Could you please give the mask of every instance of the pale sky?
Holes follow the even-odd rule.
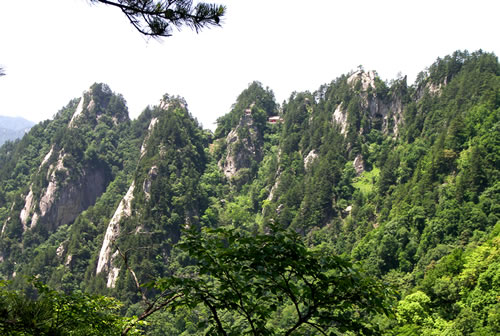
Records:
[[[369,70],[376,70],[384,80],[394,79],[399,71],[412,83],[418,73],[441,57],[459,49],[473,51],[480,49],[500,55],[500,0],[461,1],[457,0],[382,1],[370,0],[212,0],[227,7],[227,14],[222,27],[205,30],[198,34],[186,29],[160,41],[145,38],[134,29],[119,10],[103,5],[90,5],[87,0],[0,0],[0,63],[8,74],[0,79],[0,115],[19,116],[37,122],[50,118],[73,98],[77,98],[95,82],[106,82],[114,92],[122,94],[127,101],[131,118],[137,117],[147,105],[156,105],[164,93],[183,96],[187,100],[190,112],[207,128],[213,129],[216,118],[228,112],[238,94],[256,79],[273,90],[279,103],[288,98],[293,91],[316,91],[319,86],[355,69],[360,65]]]

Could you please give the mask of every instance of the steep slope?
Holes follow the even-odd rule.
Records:
[[[200,190],[199,182],[207,161],[205,151],[208,143],[206,135],[189,114],[184,101],[180,98],[165,95],[159,106],[154,107],[150,124],[142,146],[140,157],[134,177],[126,194],[121,201],[108,225],[96,264],[91,265],[99,279],[105,279],[107,288],[116,288],[118,295],[127,295],[131,285],[128,280],[131,275],[124,269],[123,256],[127,255],[129,265],[133,265],[134,271],[141,283],[155,276],[165,274],[170,267],[170,250],[180,237],[182,228],[199,224],[199,216],[204,210],[205,201]]]
[[[403,122],[403,102],[408,99],[408,87],[404,78],[396,80],[390,88],[372,71],[359,70],[346,76],[341,77],[313,93],[306,92],[293,94],[283,106],[283,131],[280,138],[279,161],[272,186],[268,186],[269,193],[266,213],[272,220],[280,222],[285,227],[291,226],[304,234],[315,228],[320,228],[342,218],[354,190],[351,184],[352,178],[366,169],[371,170],[372,163],[367,145],[371,142],[386,139],[390,142],[398,138]]]
[[[266,127],[269,118],[278,115],[277,107],[272,91],[263,88],[261,84],[257,82],[252,82],[249,87],[240,94],[231,112],[219,119],[217,129],[215,133],[215,141],[214,146],[215,154],[218,160],[218,164],[226,177],[234,185],[239,186],[250,181],[255,174],[259,163],[263,156],[264,134]]]
[[[251,185],[242,187],[243,192],[232,196],[224,206],[238,215],[243,225],[252,228],[255,221],[265,228],[268,222],[278,223],[302,233],[312,245],[327,244],[337,251],[363,263],[368,270],[394,284],[407,296],[399,303],[401,319],[389,327],[402,332],[422,333],[424,329],[431,333],[458,332],[465,334],[480,330],[487,334],[498,330],[498,301],[492,297],[498,294],[497,277],[491,278],[492,270],[497,267],[496,246],[498,238],[499,203],[500,133],[500,67],[496,56],[479,51],[474,53],[458,52],[438,60],[420,75],[415,85],[408,87],[403,77],[388,84],[383,82],[372,72],[358,71],[339,78],[316,92],[294,93],[282,108],[284,121],[278,149],[262,159],[270,165],[260,170]],[[416,306],[416,301],[421,304],[429,319],[412,319],[405,309]],[[476,273],[468,284],[464,283],[465,269]],[[266,199],[248,191],[259,185]],[[489,277],[492,284],[479,289],[481,281]],[[461,253],[471,256],[456,261],[453,256]],[[490,299],[478,300],[479,292],[488,294]],[[453,264],[454,270],[444,270],[440,265]],[[464,322],[470,312],[472,328]],[[490,257],[492,267],[486,267],[484,261]],[[475,258],[481,267],[475,266],[470,258]],[[444,291],[445,282],[454,287]]]
[[[114,154],[118,145],[120,131],[128,126],[129,120],[125,102],[122,97],[113,94],[107,86],[102,84],[95,84],[78,99],[73,101],[57,115],[54,121],[45,123],[28,134],[17,146],[16,151],[27,148],[27,153],[6,162],[2,169],[3,173],[8,176],[10,166],[26,165],[27,169],[11,172],[10,178],[14,180],[31,181],[24,186],[7,185],[8,190],[3,191],[9,196],[2,205],[6,215],[2,220],[2,243],[12,240],[20,240],[23,244],[21,251],[43,241],[60,226],[71,224],[80,213],[95,203],[96,199],[103,193],[112,178],[113,169],[121,169],[120,158]],[[5,259],[12,256],[8,245],[1,249]]]

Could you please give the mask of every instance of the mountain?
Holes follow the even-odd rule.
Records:
[[[199,225],[199,215],[204,211],[203,198],[200,188],[200,180],[205,168],[207,160],[205,152],[208,143],[206,135],[187,111],[186,104],[181,98],[165,95],[158,106],[153,107],[148,131],[143,142],[133,179],[107,226],[106,233],[100,250],[96,269],[89,269],[98,276],[106,277],[106,287],[114,288],[118,280],[124,280],[128,275],[121,267],[121,262],[116,245],[124,248],[140,250],[147,246],[134,260],[136,273],[143,278],[163,275],[168,270],[171,246],[179,240],[182,226]]]
[[[157,106],[147,107],[137,120],[129,120],[125,100],[103,84],[95,84],[79,98],[74,99],[51,120],[35,125],[22,140],[0,147],[0,276],[12,280],[12,287],[22,287],[22,276],[35,276],[51,286],[70,293],[76,290],[115,296],[125,303],[128,315],[140,315],[144,296],[159,294],[156,287],[142,292],[137,286],[172,274],[190,274],[193,261],[177,244],[188,229],[229,227],[248,235],[269,234],[275,226],[298,233],[313,251],[327,250],[359,264],[365,272],[397,290],[393,317],[380,317],[372,322],[382,328],[381,334],[429,334],[486,335],[500,333],[499,315],[500,275],[499,233],[500,203],[500,66],[495,55],[484,52],[459,51],[439,59],[419,74],[415,83],[409,85],[405,76],[386,82],[374,72],[359,68],[311,92],[295,92],[281,105],[276,103],[272,90],[255,81],[238,96],[230,112],[219,118],[215,133],[203,130],[188,112],[187,103],[180,97],[164,95]],[[210,310],[199,308],[157,312],[148,328],[148,334],[196,335],[202,331],[195,326],[210,319]],[[294,316],[293,304],[284,302],[270,314],[271,323],[278,326]],[[235,317],[226,311],[226,323]]]
[[[34,123],[23,118],[18,117],[14,117],[0,116],[0,146],[7,141],[12,141],[16,139],[21,138],[34,124]]]

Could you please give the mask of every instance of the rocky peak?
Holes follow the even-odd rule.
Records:
[[[252,107],[248,107],[243,115],[241,116],[240,121],[236,127],[229,132],[225,139],[227,147],[226,155],[219,162],[219,166],[222,170],[225,176],[229,179],[234,178],[241,169],[250,168],[253,161],[260,161],[261,157],[261,141],[258,130],[254,123],[252,116]]]
[[[184,110],[187,109],[187,104],[184,98],[177,96],[171,96],[168,94],[164,94],[162,98],[160,100],[158,107],[162,110],[166,111],[172,106],[177,105]]]
[[[367,122],[359,126],[358,133],[363,134],[374,128],[379,130],[386,134],[398,135],[400,126],[403,121],[403,110],[402,95],[398,87],[391,93],[385,83],[378,78],[375,71],[367,71],[359,70],[351,74],[347,79],[347,83],[352,89],[359,90],[355,93],[359,98],[359,112],[355,119],[358,119],[358,124],[364,117]],[[352,102],[348,101],[341,101],[336,107],[332,114],[332,122],[340,126],[340,131],[345,137],[349,128],[348,121],[348,108]],[[400,86],[406,87],[406,80]]]
[[[362,91],[366,91],[370,88],[374,89],[376,88],[375,83],[375,79],[377,76],[375,72],[376,71],[371,70],[367,72],[366,72],[362,70],[359,70],[355,72],[347,79],[347,83],[353,86],[355,86],[358,81],[362,82],[361,83],[361,87]]]
[[[80,123],[90,123],[95,126],[102,117],[107,116],[114,126],[126,121],[129,120],[128,112],[125,100],[121,95],[113,93],[107,84],[94,84],[87,90],[83,92],[76,109],[72,116],[68,126],[70,128],[77,128]]]
[[[111,178],[110,167],[100,162],[97,151],[101,150],[101,154],[105,155],[104,148],[116,148],[116,143],[108,143],[107,147],[101,146],[101,141],[107,137],[108,132],[122,122],[128,120],[128,114],[125,102],[121,96],[114,94],[106,84],[94,84],[90,89],[85,91],[77,102],[73,101],[57,115],[69,119],[67,125],[55,119],[51,127],[57,128],[59,135],[44,145],[45,151],[40,154],[40,164],[31,177],[32,182],[29,186],[29,191],[25,193],[21,210],[14,210],[11,218],[19,217],[24,233],[40,224],[45,229],[50,232],[65,224],[71,224],[82,211],[94,204],[96,200],[105,190]],[[97,128],[98,123],[106,123],[108,127]],[[73,108],[73,115],[69,114]]]

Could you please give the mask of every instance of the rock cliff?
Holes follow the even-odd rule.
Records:
[[[110,179],[109,167],[103,164],[96,153],[96,147],[105,148],[111,144],[105,143],[107,134],[115,131],[112,129],[129,120],[124,99],[114,94],[105,84],[94,84],[91,88],[83,93],[72,113],[66,125],[61,123],[65,116],[61,115],[52,122],[50,127],[59,128],[49,150],[44,154],[40,164],[33,176],[28,192],[23,198],[23,206],[17,216],[22,226],[23,232],[33,229],[39,225],[43,225],[43,230],[52,232],[62,225],[71,224],[82,211],[93,205],[99,196],[105,191]]]
[[[260,161],[262,156],[261,145],[262,147],[261,140],[259,136],[259,131],[254,122],[252,115],[252,105],[245,112],[237,126],[229,132],[225,139],[225,142],[227,147],[225,155],[218,163],[225,176],[230,180],[234,179],[242,169],[250,169],[253,163]]]

